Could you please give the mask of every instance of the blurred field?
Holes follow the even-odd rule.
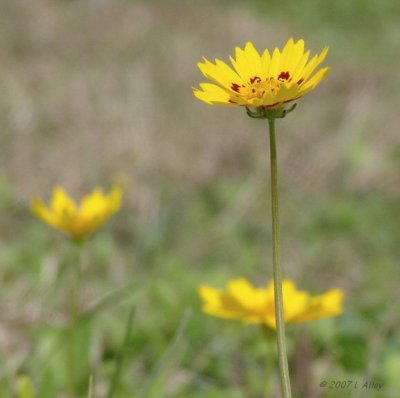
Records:
[[[202,282],[222,287],[228,279],[243,276],[262,286],[272,277],[269,187],[268,142],[265,122],[250,120],[242,110],[206,106],[195,99],[190,88],[205,80],[195,64],[203,57],[227,59],[235,47],[251,40],[260,48],[282,46],[288,37],[303,38],[314,53],[330,44],[326,65],[332,65],[331,75],[310,95],[300,101],[294,113],[278,123],[278,144],[281,182],[283,259],[286,275],[296,280],[299,287],[318,293],[337,286],[346,292],[345,314],[341,317],[288,328],[292,372],[298,397],[374,397],[397,398],[400,390],[400,318],[397,304],[400,300],[400,211],[399,70],[400,3],[389,0],[326,1],[323,7],[315,0],[278,2],[248,1],[49,1],[0,1],[0,283],[0,398],[14,397],[17,375],[31,374],[41,398],[55,398],[64,383],[64,334],[67,323],[69,246],[63,236],[32,217],[28,209],[33,196],[49,197],[54,185],[61,184],[78,199],[97,185],[123,184],[125,194],[123,210],[88,244],[81,302],[85,315],[80,338],[82,367],[80,381],[82,397],[86,394],[89,375],[94,375],[95,398],[105,397],[130,307],[135,306],[134,325],[118,397],[149,398],[262,398],[266,351],[275,349],[275,343],[260,340],[260,329],[203,316],[195,288]],[[321,380],[373,380],[385,383],[381,391],[320,389]],[[171,347],[171,342],[187,309],[191,312],[179,341]],[[173,354],[165,357],[157,382],[149,391],[148,384],[169,346]],[[272,378],[278,392],[277,375]]]

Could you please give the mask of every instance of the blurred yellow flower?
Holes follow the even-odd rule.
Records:
[[[210,286],[206,285],[200,285],[198,289],[200,295],[204,303],[202,310],[207,314],[221,318],[241,320],[245,323],[250,323],[265,324],[274,329],[276,328],[275,314],[274,291],[273,282],[270,282],[266,289],[255,288],[250,282],[243,278],[229,281],[226,291],[221,291]],[[337,288],[317,296],[310,296],[309,292],[297,290],[295,283],[291,280],[285,279],[282,286],[283,290],[284,312],[285,323],[298,323],[340,315],[343,311],[342,308],[343,292]]]
[[[244,106],[252,108],[276,108],[288,102],[296,100],[315,88],[327,74],[330,68],[326,67],[313,74],[326,57],[329,47],[324,48],[320,55],[316,55],[309,61],[310,51],[304,52],[304,40],[299,40],[295,42],[291,37],[281,51],[276,47],[272,54],[266,48],[261,56],[252,43],[248,42],[243,50],[236,46],[236,59],[229,57],[234,69],[221,60],[216,59],[214,64],[204,58],[204,62],[197,63],[205,77],[216,83],[200,83],[200,89],[194,88],[194,95],[199,99],[211,105],[215,104],[237,106]]]
[[[117,187],[112,190],[109,195],[105,195],[101,188],[96,188],[91,194],[84,197],[79,206],[67,194],[62,187],[56,187],[49,208],[39,199],[34,200],[32,206],[32,212],[37,216],[50,225],[60,230],[67,231],[74,239],[82,239],[89,236],[104,224],[112,215],[118,211],[121,205],[122,193],[121,189]]]

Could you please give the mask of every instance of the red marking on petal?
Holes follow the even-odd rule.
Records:
[[[229,99],[228,102],[233,104],[237,104],[237,102],[236,102],[231,99]]]
[[[299,85],[303,83],[304,81],[304,79],[302,78],[298,81],[297,82],[298,86]]]
[[[257,76],[253,76],[255,77],[250,78],[250,84],[252,84],[256,82],[258,83],[261,82],[261,78]]]
[[[232,83],[231,88],[232,90],[238,93],[240,92],[240,86],[236,83]]]
[[[290,75],[288,71],[285,72],[283,71],[279,74],[278,79],[287,80],[290,78]]]

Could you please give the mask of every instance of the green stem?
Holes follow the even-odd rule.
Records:
[[[75,245],[76,256],[75,259],[74,264],[72,264],[73,270],[73,279],[71,280],[70,303],[70,320],[69,343],[67,363],[68,367],[67,369],[68,375],[68,392],[69,398],[75,398],[76,378],[76,368],[77,338],[79,318],[79,297],[81,276],[81,272],[83,252],[83,242],[77,241]]]
[[[269,126],[270,144],[271,176],[272,221],[273,258],[274,293],[275,295],[275,310],[278,354],[281,384],[283,398],[291,398],[291,390],[286,347],[285,332],[283,305],[282,280],[282,270],[280,254],[280,233],[279,210],[278,180],[277,165],[276,137],[275,136],[275,119],[268,119]]]
[[[124,354],[126,353],[132,331],[133,323],[134,308],[133,307],[129,313],[128,320],[126,325],[125,336],[123,342],[119,351],[117,355],[116,367],[110,386],[107,396],[107,398],[113,398],[117,389],[124,358]]]
[[[89,378],[88,393],[88,398],[92,398],[93,396],[93,377],[91,374]]]

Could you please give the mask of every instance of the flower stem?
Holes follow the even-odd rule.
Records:
[[[75,260],[73,265],[72,263],[73,273],[73,277],[71,281],[70,302],[70,320],[69,343],[67,363],[68,367],[67,369],[68,383],[68,394],[69,398],[75,398],[76,386],[76,367],[77,363],[76,359],[77,349],[77,339],[79,316],[79,297],[81,274],[83,251],[83,242],[77,241],[74,246],[75,252]]]
[[[275,130],[275,119],[268,119],[269,126],[270,146],[271,176],[271,192],[272,214],[272,229],[273,251],[273,271],[274,283],[275,305],[275,310],[278,352],[280,375],[283,398],[291,398],[291,390],[289,373],[286,347],[284,318],[283,307],[282,278],[282,270],[280,254],[280,233],[279,210],[278,180],[276,143]]]

